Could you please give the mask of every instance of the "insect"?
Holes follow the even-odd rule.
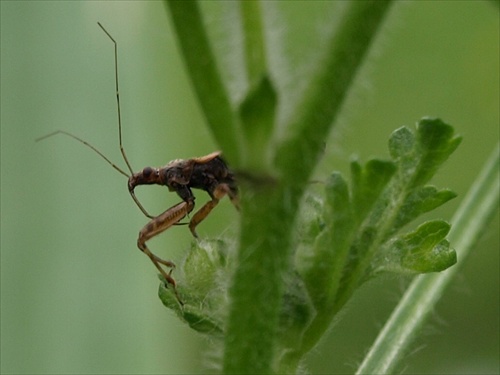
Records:
[[[181,225],[180,221],[194,209],[195,201],[192,189],[200,189],[206,191],[211,199],[200,208],[190,219],[188,226],[193,236],[197,239],[196,226],[202,222],[226,194],[238,210],[238,190],[233,172],[228,168],[219,151],[200,157],[188,159],[176,159],[161,167],[146,167],[138,172],[134,173],[126,155],[122,141],[122,132],[118,83],[118,73],[117,42],[99,22],[98,24],[114,44],[115,70],[115,79],[119,134],[119,145],[121,154],[130,174],[127,173],[115,164],[96,148],[84,140],[68,132],[61,130],[56,131],[37,139],[39,141],[57,134],[66,135],[88,147],[95,152],[117,171],[128,178],[128,189],[131,196],[143,214],[151,220],[140,230],[137,242],[138,248],[148,256],[167,282],[173,288],[178,300],[182,304],[176,290],[176,283],[171,274],[175,264],[170,261],[164,260],[152,253],[145,243],[174,225]],[[175,192],[183,200],[157,216],[150,215],[139,201],[134,192],[137,186],[152,184],[165,186],[171,191]],[[169,273],[162,266],[169,268]]]

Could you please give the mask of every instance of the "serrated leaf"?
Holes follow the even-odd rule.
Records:
[[[324,229],[325,225],[321,212],[324,206],[324,200],[317,195],[314,195],[310,193],[306,193],[306,195],[302,205],[302,212],[299,218],[299,222],[297,226],[297,239],[300,243],[309,244],[313,243],[315,240]]]
[[[166,288],[164,281],[160,285],[158,293],[161,301],[168,308],[174,311],[180,319],[186,323],[192,328],[200,333],[219,334],[223,332],[223,324],[221,320],[215,319],[218,315],[213,313],[209,307],[201,301],[194,300],[192,295],[185,293],[188,289],[183,287],[179,288],[178,292],[183,300],[183,305],[180,304],[171,288]]]
[[[217,287],[217,271],[225,261],[218,248],[223,243],[214,245],[209,242],[196,242],[198,241],[192,243],[191,248],[182,266],[184,277],[189,288],[201,298],[205,298],[203,297],[212,290]]]
[[[445,226],[439,222],[432,222],[405,236],[394,237],[398,230],[422,214],[428,212],[455,197],[454,193],[447,189],[439,190],[431,186],[424,186],[441,164],[458,145],[461,138],[453,135],[453,128],[439,120],[424,119],[419,122],[415,133],[406,127],[402,127],[393,132],[389,140],[389,148],[393,161],[372,159],[363,166],[357,160],[351,163],[352,182],[351,195],[332,188],[327,184],[324,214],[325,229],[316,239],[311,253],[316,255],[309,260],[305,281],[316,308],[320,309],[330,305],[331,299],[336,298],[332,311],[340,309],[360,285],[382,269],[405,273],[430,272],[445,269],[456,262],[455,254],[444,239],[448,230],[433,232]],[[341,224],[342,215],[346,212],[355,218],[354,222],[348,220]],[[393,251],[398,245],[404,252],[396,257]],[[342,177],[334,175],[336,181],[343,181]],[[347,189],[344,180],[342,188]],[[328,261],[335,265],[327,265]]]
[[[423,186],[415,189],[409,193],[404,202],[404,203],[399,211],[394,223],[394,231],[396,231],[422,214],[430,211],[438,207],[457,196],[454,192],[448,189],[437,190],[434,186]]]
[[[184,307],[182,316],[184,320],[188,323],[190,327],[197,331],[201,333],[207,333],[213,335],[218,335],[223,333],[222,322],[212,318],[214,317],[207,316],[205,309],[195,308],[189,305]]]
[[[413,186],[423,185],[433,176],[435,172],[440,166],[458,146],[461,142],[462,138],[459,136],[454,136],[454,131],[452,127],[439,119],[433,119],[425,118],[417,123],[417,138],[418,150],[420,157],[418,172],[415,177],[413,182]]]
[[[455,251],[449,247],[449,243],[445,238],[450,229],[450,225],[444,221],[438,220],[423,223],[414,231],[398,237],[388,243],[381,252],[381,255],[385,254],[384,258],[381,262],[380,269],[388,271],[405,273],[403,272],[419,273],[438,272],[446,269],[455,264],[457,260]]]
[[[166,287],[165,279],[159,286],[159,297],[164,305],[176,312],[180,319],[199,332],[214,335],[222,333],[226,303],[226,289],[221,287],[226,281],[228,264],[227,245],[224,241],[219,240],[205,241],[194,241],[183,263],[175,272],[177,283],[177,292],[182,302],[181,305],[171,287]]]
[[[415,139],[414,135],[412,131],[406,127],[402,127],[393,132],[389,140],[389,149],[391,157],[396,160],[405,159],[410,158],[414,150],[415,146]]]
[[[311,305],[307,291],[301,279],[295,276],[286,278],[286,291],[283,297],[283,307],[280,316],[279,333],[279,337],[282,342],[284,347],[290,348],[300,344],[300,339],[304,329],[309,323],[314,315],[314,310]]]
[[[166,287],[167,284],[165,279],[160,275],[159,276],[161,281],[158,292],[159,297],[162,302],[164,306],[174,311],[182,318],[182,307],[179,302],[172,288]]]
[[[424,118],[417,123],[417,131],[415,136],[409,128],[405,127],[400,128],[393,132],[389,141],[389,147],[391,155],[399,165],[399,173],[407,176],[412,175],[412,182],[409,188],[425,184],[434,174],[439,167],[449,156],[454,151],[461,141],[461,136],[454,136],[453,128],[439,119]]]
[[[449,243],[445,239],[450,229],[450,225],[446,222],[439,220],[426,222],[422,224],[414,231],[402,237],[403,242],[405,246],[402,256],[402,264],[406,267],[422,273],[427,272],[434,272],[443,270],[456,263],[456,255],[455,251],[449,249]]]
[[[361,221],[372,207],[394,173],[396,168],[393,162],[376,159],[372,159],[366,163],[364,167],[356,160],[351,163],[351,172],[352,186],[351,188],[354,211],[358,220]]]
[[[297,266],[313,303],[317,307],[324,307],[330,303],[341,276],[342,262],[342,254],[347,255],[351,238],[351,230],[353,223],[353,218],[347,183],[340,173],[333,173],[328,179],[325,187],[327,204],[324,205],[323,219],[325,226],[314,242],[312,249],[308,248],[303,252],[299,252],[297,256]],[[335,238],[336,247],[332,247],[332,242]]]

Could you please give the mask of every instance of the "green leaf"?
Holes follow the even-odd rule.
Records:
[[[286,284],[285,293],[283,297],[283,307],[280,316],[278,337],[280,341],[280,347],[288,350],[299,344],[301,339],[304,328],[310,323],[314,315],[314,310],[311,305],[308,294],[300,278],[293,274],[291,277],[286,277]]]
[[[226,249],[227,245],[221,241],[203,241],[199,242],[193,242],[190,250],[183,264],[182,268],[187,285],[192,291],[192,296],[200,300],[204,299],[210,292],[219,286],[218,276],[217,271],[226,265]]]
[[[277,269],[281,249],[277,244],[285,240],[284,231],[292,226],[286,207],[281,206],[278,198],[283,194],[272,184],[259,185],[256,195],[242,195],[242,210],[247,213],[255,211],[261,215],[273,215],[273,220],[243,222],[243,226],[251,226],[241,241],[251,240],[244,257],[240,258],[239,267],[252,267],[252,282],[262,286],[252,295],[238,293],[238,298],[244,300],[246,308],[256,314],[265,308],[269,315],[274,306],[268,303],[270,293],[277,298],[281,296],[277,318],[274,346],[279,362],[276,366],[282,373],[296,369],[304,355],[316,345],[338,312],[362,283],[382,272],[409,274],[440,272],[456,263],[456,254],[446,239],[451,225],[441,220],[428,221],[408,233],[396,234],[401,228],[424,213],[428,212],[456,196],[450,190],[415,184],[427,181],[431,174],[422,170],[429,168],[433,170],[447,158],[456,138],[442,122],[424,120],[428,126],[435,126],[434,130],[427,129],[425,133],[433,136],[418,136],[406,127],[400,128],[391,135],[389,145],[394,160],[388,161],[373,159],[363,165],[358,160],[351,163],[352,180],[351,187],[339,172],[333,172],[324,183],[324,197],[309,193],[304,200],[298,226],[297,250],[294,256],[293,268],[285,275],[264,269]],[[176,275],[179,282],[177,291],[184,303],[181,307],[172,290],[161,284],[159,294],[164,304],[175,311],[182,320],[197,331],[215,337],[223,337],[226,342],[234,338],[228,334],[228,287],[232,269],[231,252],[224,241],[196,241],[192,246]],[[283,291],[265,289],[274,277],[285,281]],[[256,240],[266,232],[272,233],[270,246]],[[259,334],[265,325],[274,323],[268,319],[260,322],[254,334]],[[258,263],[258,267],[252,266],[253,257]],[[431,155],[437,156],[432,163]],[[274,252],[267,252],[271,246]]]
[[[434,174],[441,164],[448,159],[449,155],[455,150],[462,141],[462,136],[453,136],[454,128],[439,119],[424,118],[417,125],[417,133],[419,150],[422,155],[419,167],[419,171],[414,181],[415,186],[426,183]]]
[[[408,195],[397,216],[394,223],[394,229],[396,230],[402,227],[424,213],[431,211],[457,196],[453,191],[446,189],[439,190],[432,186],[424,186],[422,187],[418,187],[412,190]]]
[[[159,287],[159,297],[163,304],[168,308],[174,311],[181,320],[198,332],[217,336],[223,334],[223,321],[220,320],[220,314],[209,314],[210,310],[206,305],[202,305],[193,304],[193,299],[189,298],[189,303],[185,303],[181,306],[176,297],[170,288],[165,287],[165,281],[163,280]],[[184,288],[178,288],[181,290],[187,290]]]
[[[456,148],[461,141],[461,137],[454,135],[452,127],[438,119],[431,119],[425,118],[417,123],[416,134],[406,127],[400,128],[393,132],[389,140],[389,150],[396,168],[392,177],[383,190],[377,189],[380,193],[373,204],[374,197],[367,193],[370,197],[367,201],[371,208],[366,218],[361,224],[352,245],[351,254],[343,276],[342,284],[345,288],[338,298],[337,307],[341,306],[346,302],[357,286],[370,278],[373,267],[371,263],[380,248],[404,225],[415,219],[419,215],[443,203],[452,198],[455,194],[445,190],[439,192],[434,188],[424,186],[440,166]],[[376,174],[368,174],[363,186],[369,191],[370,186],[380,186],[380,179],[375,178]],[[358,192],[359,168],[354,168],[353,177],[356,195]],[[358,212],[365,212],[366,207],[356,206]]]
[[[456,264],[456,254],[445,238],[450,228],[449,224],[440,220],[426,222],[407,234],[395,235],[401,228],[424,213],[428,212],[456,196],[448,189],[439,190],[432,186],[423,185],[457,146],[460,138],[453,135],[453,129],[439,120],[424,119],[418,124],[416,133],[405,127],[395,130],[388,141],[392,161],[373,159],[363,165],[356,160],[351,163],[352,182],[350,191],[344,178],[338,173],[333,173],[325,185],[325,200],[315,199],[315,206],[308,201],[304,202],[304,209],[307,213],[321,201],[323,205],[317,218],[309,213],[309,224],[304,226],[310,240],[312,232],[318,234],[312,246],[300,245],[296,257],[296,265],[316,312],[315,316],[307,326],[303,326],[303,333],[301,346],[294,344],[287,356],[288,361],[295,361],[314,346],[328,327],[336,314],[361,284],[382,271],[403,274],[438,272]]]
[[[324,206],[324,199],[318,195],[308,192],[305,196],[301,213],[298,219],[299,221],[297,225],[297,237],[296,241],[305,245],[312,244],[324,229],[325,225],[322,210]]]
[[[323,220],[325,225],[315,239],[312,248],[304,248],[296,254],[296,265],[305,284],[312,302],[316,308],[326,308],[331,304],[341,276],[342,265],[350,247],[353,218],[347,183],[339,173],[334,173],[329,178],[325,186],[327,204],[324,205]],[[334,240],[337,246],[330,246]]]
[[[438,272],[446,269],[453,265],[457,262],[456,252],[449,248],[449,243],[445,238],[450,229],[450,225],[443,221],[438,220],[427,222],[421,225],[414,231],[398,237],[387,243],[380,253],[382,259],[378,260],[382,263],[381,270],[403,273],[405,272],[418,273]]]
[[[224,332],[224,319],[226,311],[227,279],[231,262],[228,256],[228,245],[223,241],[219,240],[205,241],[194,241],[179,269],[175,269],[175,277],[178,281],[177,291],[182,301],[181,305],[171,287],[166,287],[165,279],[159,286],[159,297],[166,307],[176,312],[180,319],[199,332],[219,336]]]
[[[415,148],[415,138],[413,133],[408,127],[402,127],[393,132],[389,140],[389,150],[392,158],[398,160],[405,159],[405,158],[411,161],[411,157]]]
[[[491,155],[452,219],[453,225],[448,237],[451,242],[455,244],[460,257],[459,264],[442,273],[432,273],[415,278],[410,285],[360,366],[355,374],[391,374],[397,372],[400,364],[407,356],[410,345],[421,331],[424,324],[429,317],[434,315],[434,308],[447,288],[452,285],[456,274],[460,271],[460,265],[474,249],[483,231],[498,208],[500,194],[500,146],[498,143]]]
[[[391,137],[389,143],[389,147],[392,157],[401,165],[400,172],[407,175],[413,175],[413,179],[411,187],[422,185],[429,181],[439,167],[459,145],[462,137],[453,135],[453,128],[439,119],[424,118],[418,122],[416,137],[408,128],[403,127],[395,131]]]
[[[351,163],[351,172],[352,186],[351,188],[355,213],[358,221],[360,221],[364,219],[396,170],[395,164],[390,161],[384,161],[376,159],[372,159],[366,163],[364,169],[357,160]]]

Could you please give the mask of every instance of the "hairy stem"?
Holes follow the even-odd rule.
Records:
[[[267,186],[248,184],[241,188],[244,192],[238,264],[230,291],[231,302],[224,354],[224,373],[271,373],[279,367],[292,371],[293,369],[277,362],[276,334],[282,303],[283,278],[289,268],[291,252],[291,236],[299,201],[322,148],[323,143],[339,110],[349,88],[389,8],[389,1],[364,1],[349,3],[343,20],[337,29],[320,67],[311,79],[311,83],[290,129],[289,136],[283,141],[276,154],[276,165],[281,174],[280,178]]]
[[[326,138],[356,75],[363,63],[370,47],[390,8],[391,1],[376,0],[348,2],[345,12],[323,56],[323,60],[311,78],[303,100],[297,107],[291,124],[288,125],[285,138],[281,141],[276,154],[276,163],[290,183],[299,182],[306,183],[314,168],[321,153]]]
[[[243,25],[243,29],[245,52],[245,59],[248,79],[250,83],[250,87],[254,87],[266,73],[267,69],[264,33],[262,15],[262,6],[260,1],[244,1],[239,3],[241,16]]]
[[[241,161],[242,147],[239,132],[239,120],[232,108],[227,91],[224,85],[211,48],[197,1],[189,0],[166,0],[178,38],[177,38],[197,96],[207,120],[207,124],[210,128],[217,142],[233,165],[238,166]]]

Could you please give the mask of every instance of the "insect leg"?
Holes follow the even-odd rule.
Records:
[[[189,223],[189,228],[192,234],[196,239],[198,236],[195,229],[198,224],[205,219],[212,210],[219,202],[225,195],[230,193],[230,187],[226,184],[219,184],[214,190],[211,194],[212,200],[208,202],[197,211],[191,219]],[[231,193],[231,200],[236,199]]]
[[[234,186],[229,185],[228,188],[227,194],[231,202],[239,212],[240,208],[238,193],[238,189]]]
[[[170,284],[175,288],[176,283],[170,274],[171,274],[171,269],[168,273],[160,266],[163,265],[172,269],[176,266],[173,262],[164,260],[153,254],[146,245],[146,241],[152,238],[171,227],[173,225],[177,223],[190,212],[191,212],[194,206],[194,201],[184,201],[172,207],[153,219],[141,229],[137,242],[139,249],[147,255],[166,280]]]

